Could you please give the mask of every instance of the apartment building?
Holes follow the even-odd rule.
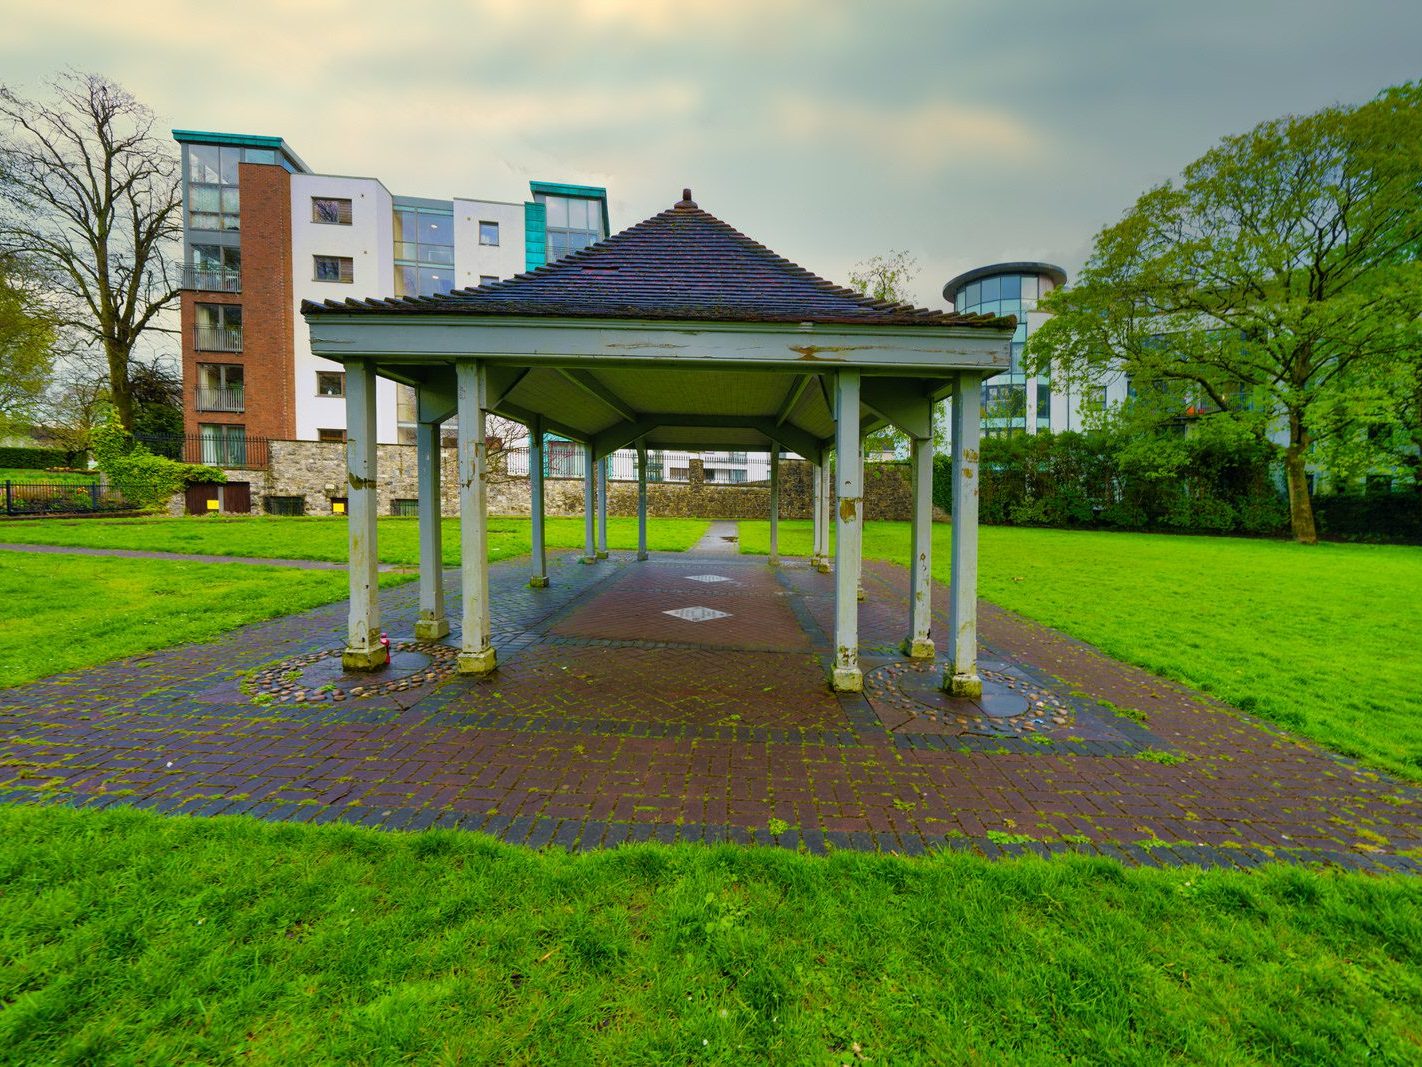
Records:
[[[1028,375],[1021,361],[1027,340],[1051,315],[1037,308],[1040,300],[1067,281],[1063,268],[1043,262],[1008,262],[979,267],[952,278],[943,287],[943,296],[958,312],[1016,316],[1018,324],[1012,343],[1010,369],[984,383],[982,394],[982,433],[993,434],[1081,431],[1093,415],[1126,398],[1128,384],[1123,374],[1105,377],[1087,387],[1074,390],[1053,381],[1050,375]]]
[[[185,429],[194,445],[188,457],[223,466],[265,465],[259,454],[267,440],[340,441],[345,433],[344,378],[340,365],[311,356],[306,324],[296,312],[301,300],[427,295],[489,283],[534,269],[604,238],[610,230],[605,188],[554,182],[530,181],[529,198],[518,202],[466,197],[445,200],[395,195],[379,179],[316,173],[279,137],[174,129],[182,153],[184,270],[180,309]],[[382,380],[377,394],[379,442],[414,442],[413,390]]]

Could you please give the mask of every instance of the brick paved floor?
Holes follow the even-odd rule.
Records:
[[[449,675],[447,655],[369,693],[371,678],[342,676],[336,656],[344,631],[344,604],[245,628],[208,644],[166,650],[0,692],[0,799],[102,806],[124,804],[190,814],[246,813],[270,819],[353,822],[390,828],[467,827],[528,844],[588,848],[635,840],[757,841],[818,852],[830,847],[920,852],[935,848],[971,849],[990,855],[1083,850],[1141,863],[1193,862],[1248,867],[1275,858],[1379,870],[1422,871],[1422,791],[1301,742],[1198,694],[1110,660],[1087,646],[987,604],[982,605],[983,668],[1004,699],[1027,709],[1007,718],[949,700],[895,652],[905,624],[906,572],[883,564],[867,564],[860,626],[869,696],[834,695],[825,687],[834,580],[793,561],[774,571],[760,559],[723,555],[659,555],[640,565],[623,552],[595,566],[579,566],[570,552],[552,560],[553,586],[531,591],[521,560],[491,568],[499,672],[481,681]],[[396,643],[410,639],[417,592],[408,584],[381,594],[387,629]],[[667,611],[705,607],[721,614],[696,622]],[[457,574],[449,573],[452,615],[458,617]],[[940,627],[947,591],[934,591]]]

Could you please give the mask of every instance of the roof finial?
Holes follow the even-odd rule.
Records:
[[[676,207],[681,208],[695,208],[698,206],[692,199],[692,192],[690,187],[683,188],[682,199],[677,203]]]

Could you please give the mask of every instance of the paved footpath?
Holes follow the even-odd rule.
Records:
[[[96,806],[127,805],[197,815],[244,813],[272,820],[357,823],[394,829],[462,826],[533,846],[607,847],[631,840],[752,841],[819,852],[838,847],[916,853],[944,848],[997,855],[1078,851],[1147,864],[1191,862],[1247,868],[1274,859],[1374,870],[1422,871],[1422,791],[1266,726],[1199,694],[1121,664],[1070,638],[987,604],[982,605],[983,672],[992,695],[979,705],[947,699],[934,685],[942,664],[918,669],[896,653],[906,617],[907,572],[885,564],[866,564],[861,626],[867,694],[833,695],[824,682],[831,654],[834,579],[793,561],[775,570],[761,558],[693,552],[638,563],[626,552],[591,567],[559,553],[549,589],[529,590],[523,560],[491,567],[498,672],[480,681],[452,673],[457,635],[435,647],[412,642],[418,595],[413,584],[381,591],[383,618],[396,649],[392,668],[376,677],[341,674],[344,603],[244,628],[207,644],[183,646],[0,691],[0,800]],[[451,617],[459,618],[457,572],[448,572]],[[935,588],[936,629],[942,630],[947,590]]]

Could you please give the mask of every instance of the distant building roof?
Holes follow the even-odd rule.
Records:
[[[688,189],[676,205],[634,226],[552,264],[499,283],[454,291],[440,296],[315,302],[303,301],[302,314],[403,313],[419,315],[524,316],[766,322],[888,326],[958,326],[1010,328],[1013,320],[985,315],[964,315],[875,300],[822,278],[780,256],[698,207]]]
[[[274,136],[174,129],[170,131],[175,141],[181,144],[193,143],[200,144],[250,147],[273,150],[282,153],[302,173],[310,173],[310,169],[282,138]]]
[[[972,269],[949,280],[943,287],[943,298],[953,303],[955,291],[965,285],[984,278],[1009,274],[1036,274],[1050,276],[1056,286],[1066,285],[1067,273],[1058,266],[1042,262],[1020,261],[994,264]]]

